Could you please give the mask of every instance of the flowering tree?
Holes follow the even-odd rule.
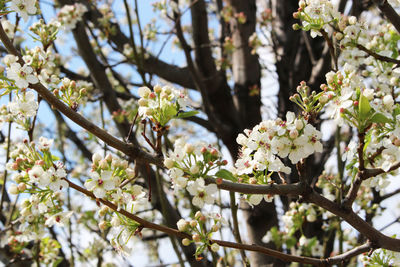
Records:
[[[1,196],[0,258],[3,263],[23,266],[27,264],[68,266],[77,265],[118,266],[138,261],[134,257],[136,243],[145,244],[150,260],[162,262],[170,260],[183,266],[284,266],[295,263],[323,266],[340,265],[394,266],[400,264],[400,240],[388,230],[400,217],[381,225],[373,220],[385,216],[385,208],[398,213],[395,199],[400,192],[397,171],[400,166],[400,146],[399,63],[400,17],[396,11],[400,6],[399,1],[290,1],[220,0],[162,1],[151,3],[156,21],[144,10],[149,7],[148,1],[58,1],[13,0],[1,2],[0,38],[2,42],[1,85],[2,105],[1,112],[4,169]],[[175,251],[176,256],[158,257],[157,251]],[[176,49],[175,60],[167,50]]]

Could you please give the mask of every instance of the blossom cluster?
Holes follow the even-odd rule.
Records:
[[[76,25],[82,18],[82,17],[88,10],[85,5],[78,3],[73,4],[75,5],[66,5],[62,7],[58,14],[58,19],[61,24],[66,31],[73,30],[76,26]]]
[[[59,72],[55,65],[59,62],[58,54],[53,53],[51,49],[43,50],[45,49],[38,46],[34,48],[26,51],[26,53],[23,57],[23,59],[27,65],[31,66],[42,84],[49,87],[55,86],[60,82],[59,76]]]
[[[314,37],[322,35],[320,30],[325,30],[329,31],[329,23],[334,23],[339,21],[340,14],[334,7],[330,0],[325,0],[321,1],[317,0],[300,0],[299,3],[299,7],[298,11],[293,14],[294,17],[302,20],[302,25],[295,24],[293,29],[302,29],[306,31],[311,31],[311,36]]]
[[[297,118],[293,112],[288,112],[286,116],[286,121],[280,119],[264,121],[257,125],[251,130],[245,130],[243,134],[238,134],[237,141],[242,147],[240,157],[235,164],[238,175],[251,175],[256,174],[255,177],[259,183],[267,183],[271,180],[262,180],[268,177],[263,174],[264,171],[275,172],[283,172],[289,174],[292,170],[283,164],[280,158],[288,157],[292,164],[296,164],[302,159],[307,157],[316,152],[322,152],[322,145],[320,141],[322,134],[303,118]],[[262,175],[257,175],[257,173],[262,173]]]
[[[38,144],[26,140],[22,143],[17,145],[10,153],[11,161],[6,166],[9,171],[14,172],[12,179],[15,183],[11,184],[8,189],[9,194],[30,193],[30,197],[23,200],[19,207],[17,214],[18,219],[14,222],[17,226],[9,233],[8,238],[9,245],[21,253],[31,240],[42,240],[40,250],[41,252],[40,261],[49,263],[57,260],[59,246],[56,245],[55,241],[46,237],[45,227],[59,226],[63,226],[68,223],[73,212],[63,210],[64,202],[64,195],[62,189],[67,188],[66,174],[65,167],[61,162],[53,163],[57,159],[50,151],[53,141],[40,136]]]
[[[400,264],[400,253],[386,250],[384,249],[378,249],[371,253],[364,253],[358,256],[359,260],[365,265],[363,266],[399,266]]]
[[[17,88],[23,89],[28,87],[31,82],[31,84],[35,84],[39,81],[35,74],[33,68],[28,64],[24,64],[22,67],[21,65],[18,61],[18,57],[17,57],[13,55],[7,55],[3,58],[3,62],[7,65],[6,71],[8,79],[12,80]]]
[[[138,89],[138,93],[141,98],[138,100],[139,106],[139,116],[144,119],[148,118],[161,126],[165,126],[170,120],[176,117],[182,117],[188,115],[194,115],[194,113],[186,113],[181,111],[185,110],[188,104],[188,97],[181,92],[170,86],[166,86],[162,87],[158,85],[153,87],[153,91],[146,87],[141,87]],[[180,115],[179,112],[183,112]]]
[[[207,214],[205,215],[199,211],[194,215],[194,219],[188,221],[181,218],[177,223],[177,227],[179,231],[187,233],[192,235],[190,239],[185,237],[182,241],[182,244],[186,246],[190,245],[192,243],[196,243],[197,247],[195,255],[198,258],[207,248],[213,252],[217,252],[219,249],[219,245],[216,243],[211,243],[210,240],[213,233],[219,231],[223,224],[227,224],[220,214]],[[206,223],[209,220],[212,224],[208,231]]]
[[[330,72],[326,74],[327,84],[321,86],[328,96],[329,101],[327,104],[326,115],[332,118],[340,125],[346,124],[358,128],[359,133],[366,130],[366,146],[363,152],[363,156],[366,161],[366,165],[372,167],[379,167],[387,172],[394,164],[400,160],[399,148],[400,144],[400,126],[399,122],[400,116],[400,108],[395,104],[393,96],[388,92],[389,88],[384,86],[378,89],[366,88],[356,70],[352,65],[346,63],[341,71],[335,72]],[[353,139],[346,147],[341,160],[347,160],[351,167],[358,163],[357,144]],[[381,176],[378,176],[365,182],[377,185],[377,189],[384,188],[388,185],[388,181]],[[382,152],[370,159],[368,158],[375,154],[379,150]],[[380,127],[370,127],[373,125],[380,125]]]
[[[118,253],[128,256],[131,252],[133,247],[131,237],[138,234],[140,235],[140,225],[136,222],[118,213],[113,211],[109,208],[107,206],[103,206],[99,211],[99,215],[104,218],[99,222],[98,226],[101,231],[105,231],[107,229],[109,232],[110,243]],[[136,188],[137,191],[140,188]]]
[[[318,209],[313,205],[303,203],[301,204],[293,202],[289,205],[289,210],[281,217],[284,224],[284,231],[279,231],[277,227],[272,227],[261,240],[266,243],[273,242],[277,247],[281,248],[285,246],[289,249],[296,248],[296,255],[313,256],[322,257],[323,248],[322,246],[316,237],[310,238],[306,238],[303,234],[298,241],[294,234],[299,232],[303,233],[302,227],[305,222],[312,222],[316,221]]]
[[[87,89],[83,86],[91,86],[91,84],[90,83],[80,82],[76,82],[67,78],[63,78],[61,81],[62,85],[60,87],[53,90],[53,94],[64,102],[68,104],[72,110],[76,111],[78,108],[78,104],[82,98],[86,96],[87,92]]]
[[[13,180],[18,183],[18,186],[14,185],[10,186],[10,192],[15,193],[23,192],[30,189],[42,192],[49,192],[47,193],[57,192],[68,187],[68,183],[64,179],[67,175],[64,165],[60,162],[54,165],[53,161],[57,158],[51,154],[50,149],[54,141],[40,136],[38,144],[24,140],[23,144],[18,144],[16,148],[9,154],[13,160],[13,162],[7,163],[7,169],[14,171],[21,171],[14,175]]]
[[[282,218],[284,225],[286,231],[290,231],[290,235],[294,234],[294,232],[301,228],[304,222],[304,221],[313,222],[317,219],[317,210],[314,209],[317,208],[313,205],[305,203],[301,203],[301,204],[294,202],[292,202],[289,207],[291,208],[282,216]]]
[[[205,177],[212,171],[227,164],[227,161],[221,159],[221,153],[215,148],[202,142],[200,142],[193,144],[187,143],[185,138],[180,138],[175,141],[174,146],[174,151],[170,153],[164,160],[164,164],[169,170],[169,174],[176,189],[182,188],[182,189],[186,188],[193,197],[192,204],[201,208],[206,204],[214,204],[214,195],[217,190],[217,186],[214,184],[205,185],[204,177]]]
[[[116,26],[112,24],[115,23],[115,17],[110,5],[105,3],[102,5],[100,5],[98,9],[102,15],[101,17],[97,19],[97,21],[101,26],[103,28],[103,32],[102,30],[99,38],[106,39],[107,35],[114,35],[116,32]]]
[[[131,213],[143,210],[148,207],[149,202],[144,191],[142,186],[134,184],[136,178],[136,174],[134,170],[128,166],[128,162],[110,154],[103,158],[99,153],[94,153],[92,159],[92,170],[89,178],[85,181],[84,186],[95,195],[96,198],[101,198],[109,201],[117,206],[117,211],[123,209]],[[132,247],[130,240],[131,236],[136,235],[140,225],[136,222],[112,210],[104,205],[99,211],[100,217],[111,216],[111,220],[103,218],[99,223],[100,230],[104,230],[108,228],[111,234],[111,243],[116,250],[124,254],[128,254]]]
[[[20,124],[21,125],[25,126],[27,119],[36,115],[36,112],[38,108],[38,104],[36,100],[35,94],[31,91],[24,91],[20,93],[16,93],[12,101],[8,103],[7,108],[8,106],[9,115],[13,116],[12,120]],[[7,113],[3,116],[8,116]]]
[[[121,190],[119,187],[123,181],[128,180],[135,178],[135,171],[128,166],[128,162],[119,158],[119,157],[108,154],[104,159],[100,154],[96,153],[92,155],[92,169],[90,173],[90,178],[85,181],[85,187],[94,194],[98,198],[102,198],[111,196],[114,193]]]
[[[43,19],[40,19],[39,21],[33,24],[29,27],[29,30],[34,33],[37,37],[35,39],[39,40],[42,44],[44,48],[45,52],[49,46],[53,43],[56,38],[56,35],[61,25],[60,22],[53,20],[46,24]]]

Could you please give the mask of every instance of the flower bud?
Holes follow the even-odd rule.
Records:
[[[147,98],[151,92],[151,90],[147,87],[140,87],[138,90],[138,92],[139,96],[143,98]]]
[[[105,221],[101,221],[98,225],[99,229],[102,231],[106,229],[107,227],[107,222]]]
[[[303,124],[302,120],[298,119],[296,119],[294,123],[297,130],[301,130],[304,126],[304,122]]]
[[[294,129],[290,131],[289,134],[290,138],[294,139],[298,137],[299,134],[297,130],[295,129]]]
[[[111,166],[114,168],[119,168],[121,165],[121,160],[117,158],[113,158],[112,161]]]
[[[19,192],[18,188],[16,184],[11,184],[8,190],[8,193],[11,194],[15,195],[19,194]]]
[[[22,182],[23,176],[19,173],[17,173],[13,175],[12,180],[16,182],[17,183],[18,183]]]
[[[171,159],[169,158],[165,158],[164,161],[164,165],[169,169],[170,169],[174,166],[175,162]]]
[[[127,169],[128,167],[128,163],[129,165],[128,161],[124,160],[121,159],[120,162],[120,167],[124,169]]]
[[[104,159],[102,159],[99,163],[99,167],[102,169],[107,169],[108,165],[107,161]]]
[[[113,157],[112,156],[111,154],[107,154],[105,158],[105,159],[108,163],[112,162]]]
[[[339,32],[338,31],[335,35],[336,39],[339,41],[343,39],[343,34]]]
[[[395,77],[392,77],[390,80],[390,84],[394,86],[397,85],[399,78]]]
[[[154,92],[158,94],[162,91],[162,89],[160,85],[155,85],[153,88]]]
[[[348,21],[350,25],[354,25],[357,21],[356,17],[354,16],[350,16],[348,20]]]
[[[120,225],[121,224],[120,220],[118,216],[113,216],[111,222],[110,222],[113,227],[116,227]]]
[[[186,238],[185,237],[182,241],[182,244],[185,246],[189,246],[191,242],[190,239]]]
[[[395,146],[400,146],[400,139],[396,138],[393,143]]]
[[[214,242],[211,246],[211,250],[214,252],[218,252],[219,248],[219,245],[215,243]]]
[[[164,92],[161,92],[160,96],[162,100],[163,99],[168,99],[169,95]]]
[[[211,231],[213,232],[217,232],[219,230],[219,226],[215,224],[211,227]]]
[[[162,90],[165,94],[170,95],[172,91],[171,90],[170,86],[164,86],[162,89]]]
[[[254,178],[250,178],[249,181],[250,184],[257,184],[257,180]]]
[[[214,148],[210,151],[210,152],[212,156],[218,156],[218,150]]]
[[[177,227],[179,231],[184,232],[188,229],[188,227],[189,223],[185,220],[184,219],[180,219],[177,223]]]
[[[25,217],[30,215],[31,213],[31,209],[28,207],[26,207],[21,210],[21,215]]]
[[[138,102],[139,106],[144,107],[142,106],[147,106],[148,105],[148,101],[146,99],[142,98],[140,98]]]
[[[203,223],[206,222],[206,217],[203,215],[199,217],[198,221]]]
[[[314,222],[316,219],[316,215],[314,214],[308,214],[306,218],[308,222]]]
[[[107,215],[106,214],[109,210],[110,209],[106,206],[102,206],[102,207],[99,211],[99,215],[103,217],[103,216]]]
[[[300,25],[296,23],[297,24],[293,24],[292,27],[293,30],[300,30],[301,28],[301,26]],[[298,12],[294,13],[297,14],[297,13]]]
[[[195,214],[195,218],[197,219],[202,216],[203,216],[201,212],[199,211],[198,210]]]
[[[24,183],[20,183],[19,182],[18,187],[19,192],[22,192],[26,190],[26,184]]]
[[[185,147],[185,152],[188,154],[192,153],[194,150],[194,146],[191,144],[186,144]]]
[[[195,227],[197,226],[197,221],[195,220],[191,220],[190,222],[190,226],[194,228]]]
[[[95,152],[92,156],[92,162],[97,165],[97,164],[101,159],[102,161],[102,158],[100,154],[96,153]]]
[[[145,111],[145,115],[150,116],[154,114],[154,110],[151,108],[147,108]]]
[[[193,174],[197,174],[200,170],[200,169],[198,165],[193,165],[192,167],[191,165],[190,172]]]
[[[200,242],[201,238],[199,234],[193,234],[192,237],[193,241],[196,242]]]
[[[387,95],[383,98],[383,102],[384,106],[388,107],[392,107],[394,105],[394,101],[391,95]]]
[[[329,100],[327,95],[326,94],[322,94],[319,99],[319,101],[322,105],[326,104],[328,100]]]
[[[126,171],[125,169],[127,176],[128,177],[126,178],[131,179],[135,177],[135,170],[131,168],[126,168]]]

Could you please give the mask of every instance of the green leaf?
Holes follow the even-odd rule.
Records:
[[[63,260],[62,258],[58,258],[53,264],[53,267],[57,267]]]
[[[292,236],[293,237],[291,237],[286,240],[286,244],[289,249],[295,246],[297,242],[297,239],[296,238]]]
[[[363,150],[364,154],[365,153],[367,148],[372,140],[372,135],[370,131],[366,136],[365,139],[365,144]]]
[[[193,116],[199,113],[198,111],[190,111],[186,112],[179,112],[177,116],[177,118],[185,118]]]
[[[370,120],[371,122],[380,123],[390,123],[391,121],[391,120],[381,113],[375,113]]]
[[[400,106],[396,106],[396,107],[393,111],[393,116],[395,117],[400,114]]]
[[[168,118],[168,119],[173,117],[177,114],[177,110],[176,110],[175,106],[166,106],[163,111],[165,117]]]
[[[361,93],[360,95],[359,104],[359,112],[360,118],[361,120],[365,120],[368,116],[372,108],[371,107],[368,99]]]
[[[221,169],[214,175],[217,177],[223,178],[223,179],[232,181],[233,182],[237,182],[237,178],[229,171],[225,169]]]
[[[60,158],[54,155],[51,155],[51,157],[52,161],[56,161],[60,160]]]

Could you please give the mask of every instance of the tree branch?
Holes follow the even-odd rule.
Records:
[[[387,62],[398,64],[400,64],[400,60],[395,59],[385,56],[380,55],[368,49],[362,45],[361,44],[357,44],[356,47],[361,50],[365,52],[369,55],[375,58],[376,59]]]
[[[374,247],[378,247],[394,251],[400,252],[400,239],[391,238],[385,235],[376,229],[352,211],[344,208],[340,205],[333,202],[313,191],[312,193],[304,195],[304,200],[308,202],[313,203],[319,206],[344,219],[348,223],[352,226],[363,235],[368,238]]]
[[[280,184],[258,185],[246,184],[230,182],[230,181],[223,180],[219,185],[213,177],[208,177],[205,179],[206,183],[213,183],[217,184],[218,188],[232,192],[247,194],[268,194],[275,195],[273,194],[282,195],[294,195],[292,196],[300,195],[304,193],[304,189],[303,185],[299,183],[291,184]]]

